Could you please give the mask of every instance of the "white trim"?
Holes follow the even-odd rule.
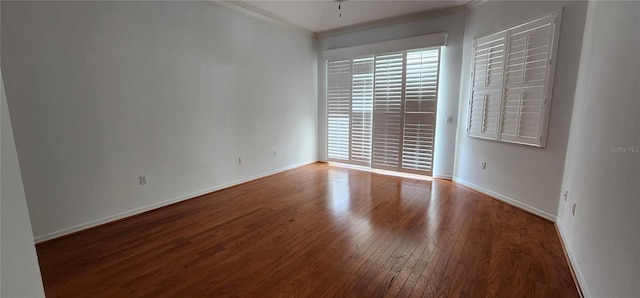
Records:
[[[435,179],[438,179],[453,180],[453,175],[443,174],[434,174],[431,176]]]
[[[452,181],[466,187],[494,198],[504,202],[515,207],[531,213],[541,217],[555,223],[558,217],[547,212],[531,206],[509,197],[495,192],[490,190],[459,178],[454,176]]]
[[[499,31],[479,36],[473,39],[472,60],[475,60],[478,47],[504,39],[499,46],[503,48],[503,54],[501,71],[502,81],[499,87],[497,126],[495,136],[484,134],[484,132],[476,133],[471,133],[471,125],[474,93],[478,92],[485,93],[485,101],[487,92],[496,91],[486,87],[489,72],[485,73],[485,86],[479,88],[474,86],[476,62],[471,62],[471,75],[468,94],[469,109],[467,113],[467,129],[466,133],[468,137],[488,139],[500,142],[517,144],[541,148],[545,148],[547,139],[549,119],[551,105],[557,53],[558,49],[560,30],[563,8],[554,11]],[[545,76],[541,85],[529,85],[524,83],[524,74],[526,69],[523,65],[522,71],[523,79],[517,86],[508,87],[507,82],[507,68],[509,60],[511,35],[513,31],[536,22],[545,22],[541,26],[551,26],[547,52]],[[538,129],[536,138],[520,136],[518,132],[516,136],[503,135],[502,126],[506,116],[503,110],[508,90],[525,87],[543,87],[543,92],[541,102],[542,106],[538,120]],[[488,41],[482,43],[478,41],[488,39]],[[527,37],[526,49],[529,40]],[[483,104],[483,111],[486,109]],[[521,123],[518,118],[517,123]],[[525,56],[527,52],[525,48]]]
[[[588,289],[586,281],[583,274],[578,265],[579,264],[575,255],[568,243],[565,239],[568,239],[564,235],[561,225],[556,223],[557,230],[561,241],[567,255],[572,267],[576,277],[576,282],[579,289],[582,293],[583,297],[592,297]]]
[[[388,53],[434,47],[445,46],[447,42],[447,33],[437,33],[433,34],[423,35],[406,38],[390,40],[347,47],[337,48],[325,50],[322,54],[324,59],[328,60],[350,58]]]
[[[522,22],[520,22],[516,25],[511,26],[507,28],[476,36],[473,40],[481,39],[489,36],[506,32],[521,27],[538,20],[542,19],[546,17],[552,16],[557,17],[555,18],[561,17],[564,7],[560,8],[545,14],[538,16],[539,17],[530,18]],[[488,1],[490,0],[484,0],[486,1],[484,2]]]
[[[369,21],[331,29],[316,31],[297,25],[292,21],[251,4],[245,1],[223,0],[198,0],[207,3],[218,4],[250,17],[308,34],[315,38],[320,38],[352,32],[391,25],[401,23],[406,23],[427,18],[432,18],[467,10],[468,8],[481,6],[489,0],[471,0],[464,4],[456,6],[422,11]]]
[[[421,20],[440,17],[462,11],[468,11],[469,9],[479,7],[480,7],[490,0],[471,0],[466,3],[458,6],[449,7],[430,10],[421,11],[380,19],[345,26],[331,29],[324,30],[317,32],[320,38],[339,35],[358,31],[365,30],[398,24],[413,22]]]
[[[232,182],[209,188],[167,200],[116,214],[87,222],[42,235],[34,236],[35,243],[38,243],[67,235],[104,224],[117,220],[132,216],[193,198],[210,193],[234,186],[247,182],[307,165],[318,162],[314,160],[295,164],[256,175],[238,180]]]
[[[317,38],[318,34],[307,29],[293,24],[292,22],[277,15],[264,10],[243,1],[215,0],[199,0],[206,3],[215,4],[227,8],[244,15],[269,23],[283,27],[306,34],[313,38]]]

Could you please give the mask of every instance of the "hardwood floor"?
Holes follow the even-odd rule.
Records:
[[[425,181],[381,175],[317,163],[240,185],[38,245],[37,249],[47,297],[152,297],[167,296],[184,297],[217,296],[262,297],[268,296],[301,297],[313,296],[334,297],[356,296],[365,297],[578,297],[577,291],[553,224],[545,220],[448,181]]]

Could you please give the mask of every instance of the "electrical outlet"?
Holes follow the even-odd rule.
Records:
[[[453,117],[451,116],[447,116],[446,121],[446,123],[452,123],[453,121]]]
[[[146,185],[147,183],[147,177],[145,176],[139,176],[139,185]]]
[[[243,158],[242,157],[238,157],[238,164],[243,164]]]
[[[565,191],[563,195],[565,203],[568,199],[568,191],[569,190]]]
[[[484,170],[486,169],[486,161],[483,161],[481,165],[481,169]]]
[[[576,205],[578,204],[575,203],[573,204],[572,215],[575,216],[576,209]]]

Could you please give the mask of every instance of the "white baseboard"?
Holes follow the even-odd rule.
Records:
[[[438,179],[453,180],[453,176],[451,175],[437,174],[433,174],[433,176],[431,176],[435,179]]]
[[[581,271],[574,253],[572,248],[568,244],[567,239],[564,235],[563,231],[560,225],[556,224],[556,226],[559,236],[560,240],[567,255],[571,266],[577,280],[577,286],[580,290],[582,295],[587,298],[592,297],[588,289],[586,281]]]
[[[509,197],[495,192],[479,186],[467,181],[461,179],[457,177],[453,177],[454,182],[462,185],[479,192],[497,199],[515,207],[539,216],[555,223],[558,217],[547,212],[531,206]]]
[[[315,161],[309,161],[288,166],[263,173],[221,185],[216,186],[174,198],[156,203],[109,216],[101,218],[77,225],[49,233],[42,235],[35,236],[34,239],[35,243],[39,243],[67,235],[114,221],[142,213],[179,202],[220,190],[261,178],[293,169],[317,162]]]

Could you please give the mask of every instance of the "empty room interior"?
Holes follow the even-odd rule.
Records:
[[[0,1],[1,127],[0,297],[640,297],[640,1],[502,1],[498,0],[394,1],[345,0],[297,1],[9,1]]]

